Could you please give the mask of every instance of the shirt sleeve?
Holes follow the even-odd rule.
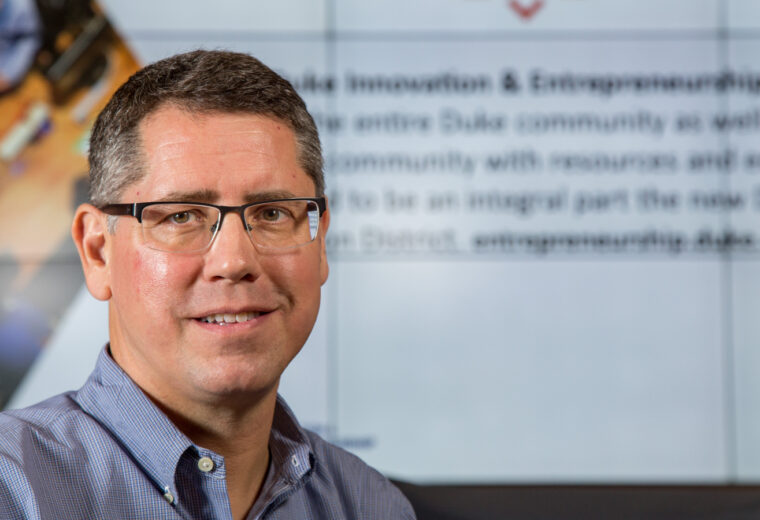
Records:
[[[416,520],[416,515],[410,503],[404,494],[392,483],[388,480],[384,478],[384,483],[378,487],[379,492],[375,503],[371,508],[371,515],[367,514],[366,518],[371,518],[401,520]]]

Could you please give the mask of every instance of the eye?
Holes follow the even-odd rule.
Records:
[[[161,223],[174,226],[180,226],[184,227],[191,226],[195,226],[207,221],[207,217],[202,210],[196,209],[185,209],[178,212],[174,209],[170,211],[161,219]]]
[[[175,213],[168,218],[174,224],[184,224],[190,221],[191,215],[189,211],[185,211],[181,212]]]
[[[281,220],[287,217],[286,213],[283,209],[275,207],[267,207],[263,208],[259,214],[259,219],[263,221],[270,222],[276,222]]]
[[[295,220],[298,213],[298,208],[286,201],[282,201],[272,203],[258,204],[250,207],[246,216],[246,224],[252,228],[258,227],[259,228],[265,227],[270,230],[278,229],[292,224]]]
[[[277,205],[268,205],[256,207],[255,212],[252,216],[254,222],[261,224],[273,224],[284,223],[284,221],[293,219],[293,215],[289,207],[279,204]]]

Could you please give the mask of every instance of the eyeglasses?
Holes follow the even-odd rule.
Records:
[[[144,239],[147,246],[158,251],[185,253],[202,252],[210,246],[219,230],[226,213],[237,213],[252,241],[258,247],[267,250],[284,250],[301,246],[311,242],[317,237],[320,217],[326,210],[326,198],[320,197],[281,199],[250,203],[239,206],[222,206],[213,204],[193,202],[153,202],[109,204],[98,209],[109,215],[135,217],[141,225]]]

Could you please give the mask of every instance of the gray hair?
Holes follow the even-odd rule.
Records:
[[[290,83],[258,60],[246,54],[226,51],[197,50],[163,59],[147,66],[136,73],[118,89],[96,120],[90,140],[89,162],[90,166],[90,202],[96,206],[117,202],[124,189],[145,175],[143,152],[140,145],[139,124],[145,117],[164,105],[171,104],[193,112],[208,113],[244,113],[269,116],[280,120],[294,132],[298,148],[298,159],[301,166],[313,181],[318,196],[324,195],[323,159],[317,128],[303,101]]]

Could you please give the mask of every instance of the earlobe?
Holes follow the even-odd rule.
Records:
[[[72,225],[72,237],[78,250],[88,289],[95,298],[101,300],[107,300],[111,298],[111,293],[109,252],[110,240],[107,228],[107,217],[95,207],[89,204],[82,204],[77,208]]]

